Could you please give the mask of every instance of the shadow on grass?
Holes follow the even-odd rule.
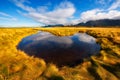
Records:
[[[47,79],[50,80],[64,80],[64,78],[60,76],[56,76],[54,75],[49,78]]]

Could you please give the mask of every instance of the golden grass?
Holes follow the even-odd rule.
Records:
[[[11,28],[1,28],[0,31],[0,80],[119,80],[120,78],[120,28],[77,28],[73,27],[71,28],[67,27],[63,28],[57,27],[55,28]],[[35,33],[40,30],[50,32],[58,36],[63,36],[72,35],[77,32],[84,32],[95,37],[97,40],[97,44],[98,42],[101,46],[101,50],[99,55],[93,56],[89,59],[85,59],[83,63],[78,65],[74,67],[70,67],[66,66],[59,68],[58,68],[53,64],[49,63],[47,64],[41,59],[26,55],[25,53],[16,49],[16,47],[20,40],[24,37]]]

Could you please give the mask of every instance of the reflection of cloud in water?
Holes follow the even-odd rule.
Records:
[[[96,43],[95,38],[91,36],[86,34],[87,33],[78,33],[72,36],[68,36],[62,37],[56,36],[48,32],[39,32],[39,33],[23,38],[23,39],[18,45],[18,49],[25,51],[26,53],[30,55],[34,55],[34,56],[43,58],[46,62],[51,62],[55,63],[59,65],[64,64],[75,63],[73,62],[78,61],[82,59],[98,53],[100,49],[100,46],[97,44]]]

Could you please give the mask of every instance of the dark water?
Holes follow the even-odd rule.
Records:
[[[68,36],[62,37],[56,36],[48,32],[41,32],[43,31],[36,33],[38,34],[31,35],[22,39],[22,41],[18,44],[17,48],[25,52],[29,55],[34,55],[35,57],[39,57],[44,59],[46,62],[50,62],[54,63],[58,65],[73,64],[76,62],[78,62],[85,58],[90,57],[92,55],[98,54],[100,49],[100,47],[98,43],[97,45],[95,38],[91,36],[86,34],[87,33],[77,33],[72,36]]]

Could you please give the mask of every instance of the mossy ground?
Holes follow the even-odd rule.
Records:
[[[64,28],[1,28],[0,31],[0,80],[119,80],[120,78],[120,28],[73,28],[75,27],[71,28],[68,27]],[[92,58],[86,59],[85,59],[83,63],[80,64],[73,67],[68,66],[64,66],[59,68],[53,64],[51,63],[45,63],[44,60],[37,58],[36,58],[33,56],[29,56],[27,55],[23,52],[16,49],[17,44],[18,44],[23,37],[33,34],[39,31],[39,30],[46,31],[50,32],[58,36],[63,36],[72,35],[77,32],[81,32],[80,33],[84,32],[90,35],[95,37],[98,44],[99,43],[101,46],[101,50],[99,54],[91,57]]]

